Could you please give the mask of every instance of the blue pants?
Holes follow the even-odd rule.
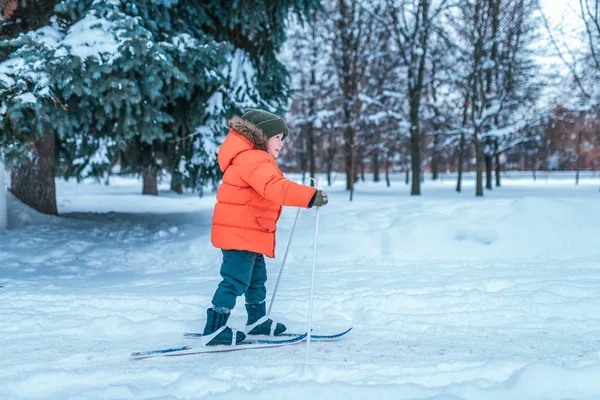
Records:
[[[246,298],[246,303],[260,303],[264,301],[266,297],[266,288],[265,284],[267,279],[266,265],[263,254],[242,250],[222,250],[223,256],[223,261],[220,272],[223,279],[219,284],[212,300],[213,306],[219,308],[223,307],[231,310],[235,306],[237,297],[245,294]]]

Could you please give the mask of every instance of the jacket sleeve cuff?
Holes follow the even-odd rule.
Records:
[[[315,191],[308,205],[308,208],[312,208],[315,200],[316,198],[317,191]]]

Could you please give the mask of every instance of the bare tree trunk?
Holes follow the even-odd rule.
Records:
[[[457,193],[462,191],[462,179],[463,167],[464,161],[463,161],[465,149],[465,135],[463,130],[461,134],[459,149],[458,155],[457,170],[457,184],[456,189]]]
[[[307,163],[307,153],[305,148],[306,146],[305,140],[303,137],[302,141],[303,145],[303,148],[299,155],[300,161],[300,166],[302,173],[302,182],[304,185],[306,181]]]
[[[495,171],[496,187],[500,187],[501,185],[501,175],[500,177],[501,170],[500,159],[500,155],[498,151],[498,143],[496,140],[495,145]]]
[[[438,179],[439,171],[439,153],[438,149],[439,135],[435,134],[433,136],[433,151],[431,160],[432,178],[434,181]]]
[[[461,193],[462,189],[462,177],[464,160],[466,140],[465,139],[465,132],[464,130],[468,121],[469,101],[469,95],[467,91],[465,98],[463,106],[463,112],[462,127],[460,136],[459,149],[457,171],[458,176],[457,181],[456,191]]]
[[[308,156],[311,176],[316,179],[316,162],[315,139],[315,134],[312,119],[307,126],[307,140]],[[311,95],[308,102],[308,112],[311,117],[316,115],[315,104],[316,99]],[[315,68],[311,68],[310,77],[310,87],[312,88],[316,87],[317,82]],[[316,62],[319,56],[318,51],[320,50],[314,45],[312,49],[313,52],[312,56],[313,62]],[[313,11],[312,16],[313,23],[316,24],[317,17],[317,13]],[[313,43],[316,43],[316,32],[314,28],[312,31],[313,37]],[[311,185],[315,185],[315,182],[311,180]]]
[[[581,166],[581,144],[583,140],[583,130],[580,130],[578,134],[578,139],[576,147],[576,157],[577,155],[576,164],[576,179],[575,184],[578,185],[579,181],[580,172]]]
[[[536,152],[531,158],[531,168],[533,175],[534,183],[537,179],[537,175],[538,153],[536,150]]]
[[[399,11],[393,8],[391,13],[396,39],[400,53],[407,65],[407,89],[409,104],[409,114],[410,130],[412,182],[411,195],[420,195],[421,175],[421,144],[420,115],[421,97],[424,86],[428,53],[428,42],[431,31],[432,18],[429,13],[431,4],[430,0],[419,0],[416,8],[414,26],[409,29],[407,22],[397,15],[404,13],[403,9]],[[410,37],[406,34],[410,30]]]
[[[362,154],[361,153],[360,162],[360,180],[364,182],[366,180],[365,177],[365,160],[362,156]]]
[[[492,190],[492,178],[493,170],[492,159],[492,155],[486,154],[485,154],[484,158],[485,162],[486,176],[486,189],[491,190]]]
[[[474,142],[476,154],[476,196],[483,196],[483,168],[484,160],[483,147],[481,142],[479,138],[479,133],[476,128],[474,135]]]
[[[41,213],[53,215],[58,215],[56,200],[55,182],[54,178],[55,172],[55,133],[43,134],[40,139],[34,143],[34,147],[31,157],[25,157],[19,165],[12,170],[11,177],[11,192],[21,201]]]
[[[346,189],[352,192],[354,184],[354,136],[353,127],[349,126],[345,130],[345,141],[344,145],[345,153],[345,164],[346,180],[347,182]],[[351,122],[347,119],[348,123]]]
[[[385,176],[387,188],[391,186],[390,177],[390,168],[391,164],[392,152],[390,151],[386,153],[385,170]]]
[[[492,17],[491,38],[492,42],[490,58],[495,67],[487,70],[486,77],[486,92],[490,93],[494,92],[494,81],[498,86],[499,82],[497,62],[498,54],[498,35],[500,20],[499,16],[501,0],[490,0],[490,5]],[[485,154],[486,172],[486,189],[492,190],[493,154]],[[493,148],[491,141],[488,137],[486,140],[486,144],[488,144],[488,151],[491,152]],[[494,119],[496,126],[498,125],[498,115],[496,115]],[[486,108],[491,107],[491,104],[487,104]]]
[[[419,106],[414,99],[411,103],[416,103],[411,106],[410,115],[410,120],[411,126],[410,130],[411,136],[411,158],[412,180],[411,195],[420,195],[421,155],[421,149],[419,123]]]
[[[346,189],[350,191],[350,199],[352,201],[356,169],[356,139],[360,109],[360,102],[358,98],[359,90],[359,85],[364,73],[364,65],[362,58],[361,34],[364,20],[359,17],[363,9],[359,9],[357,2],[348,3],[343,0],[338,0],[336,4],[340,17],[336,23],[336,37],[334,41],[334,57],[340,89],[343,95],[342,114],[342,121],[344,128],[344,147],[346,182]]]
[[[327,168],[327,172],[328,186],[331,186],[332,182],[331,183],[333,167],[336,152],[335,141],[335,137],[331,132],[328,136],[328,141],[327,158],[326,162]]]
[[[375,150],[372,155],[373,176],[373,181],[378,183],[381,179],[380,178],[380,162],[379,151]]]

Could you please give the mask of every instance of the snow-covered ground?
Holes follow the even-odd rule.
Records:
[[[353,203],[348,202],[342,176],[329,190],[330,204],[321,210],[313,325],[315,332],[329,333],[353,326],[353,331],[339,342],[311,343],[310,364],[304,364],[306,345],[237,352],[134,360],[128,355],[133,351],[193,344],[181,336],[184,331],[201,331],[212,294],[219,280],[220,252],[210,246],[210,224],[214,196],[176,195],[163,191],[159,197],[140,196],[141,182],[129,179],[113,179],[111,186],[57,182],[60,217],[42,216],[9,198],[9,231],[0,232],[0,398],[5,399],[373,399],[600,399],[600,177],[586,177],[575,187],[572,179],[512,177],[483,198],[474,198],[473,182],[467,179],[462,195],[454,192],[454,179],[424,183],[422,197],[410,197],[400,175],[389,189],[384,184],[359,183]],[[302,210],[273,311],[274,316],[296,332],[306,329],[311,273],[315,210]],[[285,209],[279,224],[277,260],[268,260],[270,296],[295,216],[295,209]],[[232,316],[232,325],[241,329],[246,319],[241,298]]]

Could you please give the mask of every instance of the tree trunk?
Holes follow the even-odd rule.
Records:
[[[484,159],[483,146],[479,138],[479,132],[476,131],[474,134],[474,142],[476,154],[476,196],[483,196],[483,169]]]
[[[461,192],[462,188],[462,179],[463,167],[464,161],[463,161],[465,149],[465,137],[464,130],[461,134],[459,149],[457,167],[457,183],[456,190],[457,192]]]
[[[328,151],[329,157],[326,163],[327,173],[328,186],[331,186],[332,182],[332,175],[334,159],[334,156],[331,151]]]
[[[350,195],[349,200],[351,201],[353,200],[354,188],[354,183],[358,180],[356,176],[356,151],[354,147],[354,143],[356,142],[356,139],[353,127],[352,129],[353,135],[351,143],[352,143],[350,161],[350,168],[349,175],[351,178],[351,182]]]
[[[498,146],[497,142],[495,145],[496,149],[495,158],[495,171],[496,187],[500,187],[501,185],[501,178],[500,174],[501,172],[500,159],[500,155],[497,150]]]
[[[147,195],[151,195],[158,196],[157,177],[157,167],[153,165],[145,166],[142,173],[143,179],[143,190],[142,194]]]
[[[316,179],[316,162],[314,140],[314,130],[311,122],[307,127],[307,140],[308,160],[309,166],[310,176]],[[311,186],[314,186],[314,183],[311,179]]]
[[[486,189],[492,190],[492,179],[493,169],[492,160],[492,156],[488,154],[485,154],[484,159],[485,159],[486,177]]]
[[[11,177],[11,192],[21,201],[41,213],[53,215],[58,215],[56,200],[55,182],[54,178],[55,170],[55,136],[53,132],[42,136],[39,140],[35,142],[31,158],[29,156],[25,157],[19,165],[12,170]]]
[[[413,43],[411,56],[418,61],[409,67],[408,73],[410,110],[409,113],[410,122],[412,169],[412,182],[411,195],[420,195],[421,173],[421,160],[422,156],[421,149],[420,115],[421,95],[424,85],[426,61],[427,57],[427,48],[430,30],[426,28],[431,22],[429,15],[430,1],[422,0],[419,2],[420,8],[419,37],[413,37],[419,41],[417,42],[421,54],[417,54]],[[413,71],[413,66],[417,69]]]
[[[419,117],[418,115],[419,109],[418,105],[412,105],[410,112],[410,120],[411,126],[410,130],[411,134],[411,158],[412,180],[411,195],[420,195],[421,155],[420,137],[419,122]]]
[[[142,165],[144,166],[142,171],[143,183],[143,189],[142,194],[158,196],[157,178],[158,172],[158,167],[156,163],[153,146],[150,144],[143,144],[142,155]]]
[[[532,170],[534,183],[537,179],[537,167],[538,161],[537,163],[538,154],[536,150],[536,153],[533,155],[532,160],[531,168]]]
[[[381,179],[380,178],[380,164],[379,151],[375,150],[376,151],[373,151],[372,159],[373,169],[373,181],[378,183]]]
[[[170,187],[172,191],[178,194],[182,194],[183,192],[183,176],[180,172],[176,171],[172,172]]]
[[[346,190],[352,190],[354,181],[354,170],[353,166],[354,154],[354,139],[353,128],[349,126],[345,131],[345,141],[344,145],[345,153],[345,168],[347,185],[346,186]]]
[[[387,155],[385,165],[385,176],[387,188],[391,186],[390,177],[390,172],[391,156],[392,158],[391,152],[388,152]]]
[[[439,145],[438,143],[439,139],[439,135],[435,134],[433,136],[434,141],[433,144],[433,150],[431,162],[432,176],[432,180],[435,180],[434,181],[438,179],[439,169],[439,153],[438,149]]]
[[[327,173],[328,185],[331,186],[332,182],[331,183],[332,177],[333,166],[335,159],[336,152],[335,141],[335,137],[333,134],[329,134],[328,138],[329,144],[328,142],[327,157],[326,163],[327,167]]]
[[[303,146],[302,151],[301,150],[299,154],[300,162],[300,166],[302,173],[302,184],[305,184],[306,180],[307,166],[307,155],[306,146],[307,148],[306,138],[302,138],[301,142]],[[301,130],[301,134],[303,135],[305,131]]]
[[[359,159],[360,167],[360,178],[362,182],[365,182],[365,164],[363,156],[360,153],[360,161]]]
[[[578,185],[581,166],[581,161],[582,157],[581,156],[581,145],[583,138],[583,131],[580,130],[578,136],[578,140],[576,148],[576,157],[577,155],[576,164],[576,177],[575,184]]]
[[[467,91],[465,98],[463,106],[463,113],[462,124],[463,130],[461,130],[460,140],[459,145],[459,149],[457,171],[457,182],[456,191],[461,193],[462,189],[462,176],[464,160],[466,142],[464,129],[468,121],[469,101],[469,94]]]

